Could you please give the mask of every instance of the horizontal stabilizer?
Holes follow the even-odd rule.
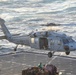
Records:
[[[0,36],[0,40],[5,39],[6,39],[6,36]],[[11,36],[16,36],[21,34],[14,34]]]
[[[0,36],[0,40],[5,39],[6,39],[6,36]]]

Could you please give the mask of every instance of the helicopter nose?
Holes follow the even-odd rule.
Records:
[[[69,44],[69,49],[72,50],[76,50],[76,42]]]

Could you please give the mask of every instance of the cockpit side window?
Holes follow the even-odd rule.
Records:
[[[70,42],[66,39],[63,39],[63,43],[66,44]]]

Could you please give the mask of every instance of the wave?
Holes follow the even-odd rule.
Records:
[[[14,1],[10,0],[0,0],[0,17],[4,19],[5,19],[7,25],[11,26],[11,28],[9,28],[13,34],[14,32],[17,28],[17,33],[26,33],[25,30],[26,29],[27,29],[27,33],[37,28],[39,29],[41,24],[54,23],[61,24],[63,28],[62,31],[68,33],[70,35],[72,35],[74,38],[76,35],[73,35],[75,34],[76,18],[76,0],[71,1],[73,0],[12,0]],[[6,42],[6,41],[3,43],[2,41],[1,44],[7,43]],[[13,26],[17,27],[12,29]],[[70,34],[69,31],[72,31],[70,32],[74,34],[71,34]],[[71,30],[71,29],[73,25],[73,30]],[[2,35],[3,35],[1,31],[0,33]],[[10,51],[6,48],[9,51],[4,51],[6,52]]]

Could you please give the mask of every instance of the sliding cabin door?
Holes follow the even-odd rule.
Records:
[[[39,38],[39,43],[40,49],[48,49],[48,42],[47,38]]]

